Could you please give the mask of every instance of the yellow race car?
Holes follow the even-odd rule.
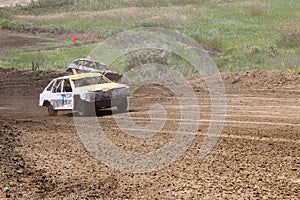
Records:
[[[61,77],[53,79],[46,87],[40,95],[39,106],[47,106],[49,115],[53,116],[56,115],[59,110],[76,110],[80,116],[86,116],[95,113],[95,109],[100,109],[104,108],[117,107],[118,111],[122,112],[126,112],[128,105],[127,98],[130,94],[129,86],[119,83],[113,82],[102,73],[84,73],[80,74],[75,74]]]

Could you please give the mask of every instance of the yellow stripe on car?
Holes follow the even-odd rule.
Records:
[[[82,74],[78,74],[66,76],[60,77],[55,80],[67,79],[76,80],[85,78],[94,77],[98,77],[103,75],[100,73],[86,73]]]
[[[112,89],[116,88],[120,85],[117,83],[103,83],[105,84],[92,85],[80,87],[81,90],[90,91],[98,91],[96,90],[108,91]]]

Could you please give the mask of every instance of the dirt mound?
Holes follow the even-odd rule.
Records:
[[[63,76],[69,74],[65,72],[47,71],[33,71],[29,70],[7,69],[0,68],[1,80],[0,79],[1,88],[7,96],[26,96],[30,95],[37,96],[52,79],[61,76]]]
[[[84,147],[77,134],[71,112],[61,112],[57,117],[49,117],[45,109],[38,107],[39,94],[51,79],[66,74],[59,72],[18,70],[14,69],[0,69],[0,114],[0,197],[15,199],[88,199],[123,198],[194,199],[239,199],[244,198],[265,199],[297,199],[300,181],[300,148],[299,118],[300,108],[299,96],[300,74],[281,71],[255,71],[222,74],[226,86],[227,102],[227,113],[223,131],[217,144],[205,159],[198,158],[198,150],[208,129],[210,117],[210,100],[203,79],[195,76],[189,79],[199,99],[201,114],[195,140],[186,154],[168,167],[154,172],[137,174],[123,173],[109,167],[94,159]],[[147,141],[130,137],[119,129],[111,114],[104,110],[97,118],[104,132],[113,143],[127,151],[138,152],[160,148],[174,136],[181,118],[179,106],[176,102],[176,95],[156,84],[141,88],[130,100],[130,115],[135,122],[143,126],[150,122],[148,109],[157,102],[166,108],[167,116],[165,126],[162,131]],[[124,117],[120,114],[114,117]]]
[[[285,71],[273,70],[275,71],[263,71],[253,70],[255,71],[238,72],[234,72],[224,73],[223,76],[226,85],[230,85],[235,86],[238,88],[242,87],[251,89],[252,87],[257,88],[290,88],[297,89],[300,83],[300,73],[296,72],[292,73]]]

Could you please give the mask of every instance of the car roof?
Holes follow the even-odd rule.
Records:
[[[86,71],[86,73],[91,73],[102,72],[108,70],[108,68],[104,63],[100,63],[99,61],[83,58],[81,58],[76,60],[75,60],[67,66],[66,71],[69,72],[71,72],[73,68],[74,69],[82,71]]]
[[[65,76],[57,78],[55,79],[57,80],[68,79],[75,80],[91,77],[98,77],[104,75],[100,73],[80,73],[82,74],[77,74]]]

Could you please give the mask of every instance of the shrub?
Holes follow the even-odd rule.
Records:
[[[125,64],[124,68],[126,72],[132,68],[137,67],[144,64],[151,63],[156,63],[164,65],[167,65],[168,59],[170,58],[171,54],[170,52],[166,52],[161,50],[149,49],[144,49],[146,50],[134,51],[136,52],[131,52],[125,56],[124,63]]]

